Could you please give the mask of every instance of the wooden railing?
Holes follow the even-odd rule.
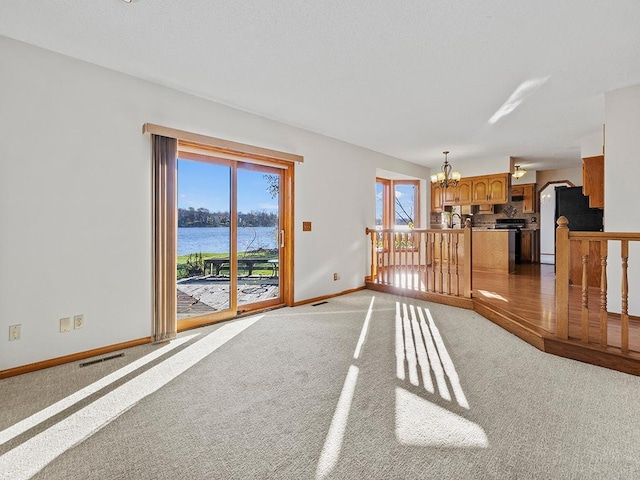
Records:
[[[621,354],[628,354],[630,350],[640,351],[640,342],[635,342],[630,348],[630,329],[628,273],[629,243],[640,241],[640,233],[582,232],[573,232],[569,230],[567,217],[562,216],[557,220],[556,241],[556,313],[557,327],[556,334],[558,338],[576,340],[586,344],[595,344],[602,348],[614,347],[620,349]],[[609,280],[607,276],[608,253],[612,242],[620,242],[620,257],[621,277],[619,281],[621,295],[620,312],[610,312],[607,305]],[[632,318],[636,331],[640,328],[637,318]]]
[[[422,292],[471,298],[472,285],[471,262],[471,234],[470,221],[461,229],[419,229],[405,230],[383,229],[366,229],[366,233],[371,236],[371,260],[370,281],[382,285],[422,291]]]

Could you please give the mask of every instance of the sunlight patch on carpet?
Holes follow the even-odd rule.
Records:
[[[396,409],[395,416],[396,423],[395,432],[397,440],[404,445],[431,447],[469,448],[488,448],[488,438],[482,427],[448,410],[426,400],[402,388],[396,387]]]
[[[337,464],[342,447],[345,432],[353,398],[357,381],[359,370],[356,366],[351,364],[337,405],[334,414],[318,463],[316,471],[316,479],[324,479],[330,474]]]
[[[5,443],[28,430],[68,408],[114,382],[165,354],[199,335],[195,334],[175,339],[168,344],[134,361],[122,368],[108,375],[80,390],[66,397],[0,432],[0,445]]]
[[[98,399],[94,402],[62,420],[46,430],[36,435],[0,457],[0,479],[25,480],[29,479],[66,451],[85,440],[131,408],[144,398],[155,392],[199,362],[264,316],[264,315],[245,318],[223,326],[204,337],[200,340]]]

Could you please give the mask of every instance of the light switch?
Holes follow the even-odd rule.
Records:
[[[312,223],[308,221],[304,221],[303,224],[303,231],[311,231],[312,229]]]

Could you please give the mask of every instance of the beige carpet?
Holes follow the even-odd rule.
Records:
[[[143,346],[125,351],[125,357],[84,368],[71,364],[0,381],[0,478],[16,478],[13,465],[42,465],[35,479],[176,479],[281,478],[381,479],[398,478],[452,479],[577,479],[640,478],[639,378],[539,352],[473,312],[367,291],[331,299],[327,304],[272,311],[262,317],[234,321],[180,334],[183,344],[171,346]],[[7,430],[59,401],[64,409],[12,437]],[[77,428],[96,422],[94,430],[75,445],[64,446]],[[106,378],[82,399],[64,402],[64,398]],[[132,369],[113,381],[107,381],[128,365]],[[47,460],[47,451],[61,451]],[[143,364],[154,351],[159,356]],[[122,412],[113,407],[122,401]]]

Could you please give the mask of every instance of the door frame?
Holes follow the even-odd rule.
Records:
[[[282,174],[281,186],[282,190],[279,196],[279,229],[285,232],[284,246],[280,245],[279,285],[281,302],[275,302],[271,300],[238,306],[237,295],[231,295],[229,309],[221,312],[214,312],[189,318],[177,320],[178,331],[180,331],[229,319],[242,315],[279,307],[293,305],[293,193],[294,164],[285,164],[281,162],[251,161],[250,157],[232,158],[228,155],[222,157],[214,152],[208,153],[206,149],[196,152],[192,145],[183,148],[179,140],[178,145],[178,159],[205,162],[221,165],[227,165],[231,168],[230,203],[231,236],[230,251],[230,258],[237,260],[237,242],[233,235],[237,230],[237,170],[255,165],[259,169],[264,166],[279,170]],[[237,274],[237,261],[232,261],[230,267],[230,292],[237,292],[238,281]],[[178,257],[173,259],[174,269]],[[177,203],[175,209],[177,215]],[[177,237],[177,225],[175,234]]]
[[[294,208],[295,164],[305,161],[302,156],[222,139],[153,124],[146,122],[143,126],[143,133],[177,139],[179,151],[189,150],[195,153],[249,163],[277,166],[284,171],[282,200],[285,212],[284,217],[285,242],[281,256],[280,277],[284,306],[294,306]],[[175,267],[177,262],[177,202],[170,200],[175,197],[177,189],[177,159],[161,168],[162,172],[154,171],[152,187],[153,209],[153,241],[155,246],[153,250],[154,303],[154,325],[160,322],[177,324],[177,318],[175,297],[176,293]],[[212,315],[204,321],[181,321],[178,331],[236,317],[238,312],[229,311],[223,316]]]

